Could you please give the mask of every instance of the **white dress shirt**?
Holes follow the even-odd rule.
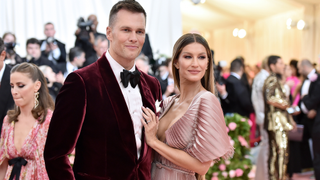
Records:
[[[57,48],[51,51],[50,52],[48,56],[48,58],[49,60],[54,62],[55,64],[57,63],[56,60],[58,60],[61,54],[61,52],[58,46]],[[46,41],[42,41],[44,42],[42,43],[40,49],[42,50],[40,51],[45,51],[46,49],[47,42]],[[53,44],[57,45],[56,41],[55,43],[54,41]]]
[[[261,70],[256,76],[253,81],[252,88],[252,94],[251,98],[255,112],[256,116],[256,122],[259,126],[263,126],[265,114],[265,107],[263,93],[263,89],[264,83],[266,79],[269,75],[269,72],[263,69],[261,69]]]
[[[70,73],[75,71],[78,70],[78,67],[73,65],[68,61],[66,64],[66,72],[64,74],[65,79]]]
[[[139,160],[141,148],[141,142],[142,128],[143,126],[141,122],[142,116],[142,111],[141,107],[143,106],[142,102],[142,98],[140,92],[139,86],[137,85],[134,89],[129,82],[127,88],[124,87],[121,81],[120,74],[125,68],[122,67],[117,61],[112,58],[109,52],[110,51],[107,51],[106,56],[109,62],[121,90],[127,105],[129,113],[130,113],[133,124],[137,149],[137,155]],[[136,70],[135,64],[129,71],[133,72],[134,71]]]
[[[0,86],[1,84],[2,79],[5,69],[6,65],[7,64],[3,63],[3,66],[1,70],[0,71]]]
[[[314,68],[308,75],[307,77],[309,78],[305,80],[301,89],[301,97],[303,97],[303,96],[308,94],[309,92],[310,85],[311,83],[310,79],[312,76],[312,75],[316,73],[316,71]],[[309,111],[306,107],[304,103],[302,101],[301,103],[301,108],[304,113],[307,114]]]

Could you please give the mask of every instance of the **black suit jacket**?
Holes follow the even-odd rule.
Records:
[[[59,72],[61,72],[63,74],[67,71],[66,64],[68,63],[64,62],[66,63],[60,63],[56,65],[58,66],[56,66]]]
[[[242,116],[249,117],[250,113],[254,112],[253,105],[252,105],[250,93],[247,87],[243,82],[232,75],[231,75],[227,78],[226,83],[226,91],[228,92],[228,96],[224,99],[221,100],[221,103],[224,113],[237,113],[241,115]]]
[[[58,48],[60,49],[61,54],[59,58],[58,60],[57,58],[57,63],[61,63],[66,62],[66,53],[65,44],[57,40],[56,40]],[[42,51],[42,55],[47,58],[48,58],[48,56],[49,54],[44,51]],[[40,42],[42,46],[42,43],[46,40],[42,40]]]
[[[10,78],[10,74],[11,68],[7,65],[3,65],[6,66],[5,69],[3,76],[1,80],[0,93],[0,134],[1,132],[2,126],[4,117],[6,116],[8,110],[13,108],[14,103],[13,98],[11,93]]]
[[[300,102],[303,102],[306,107],[308,110],[312,110],[313,109],[317,111],[317,114],[315,118],[312,123],[313,125],[312,134],[318,134],[320,137],[320,74],[316,73],[318,77],[315,81],[311,82],[310,85],[308,94],[303,97]]]

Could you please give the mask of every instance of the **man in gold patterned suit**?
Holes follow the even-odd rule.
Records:
[[[270,180],[282,180],[286,179],[286,169],[288,161],[288,131],[294,129],[296,125],[292,118],[288,113],[286,109],[290,106],[290,102],[288,102],[285,94],[283,86],[281,83],[281,76],[284,72],[284,64],[280,56],[269,56],[268,61],[268,65],[270,69],[271,73],[269,77],[265,81],[263,91],[264,95],[265,107],[265,116],[264,127],[268,133],[269,139],[269,161],[268,159],[269,167],[269,174]]]

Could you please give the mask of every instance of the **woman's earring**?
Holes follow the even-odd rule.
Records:
[[[38,107],[39,103],[38,99],[39,97],[39,92],[37,92],[33,95],[35,95],[35,104],[34,109],[36,109]]]

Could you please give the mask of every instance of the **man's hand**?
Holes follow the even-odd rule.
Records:
[[[216,86],[218,91],[221,96],[225,96],[223,95],[227,94],[226,87],[223,83],[223,85],[221,85],[218,83],[216,83]]]
[[[307,115],[308,118],[310,119],[314,119],[317,113],[314,109],[313,109],[309,111]]]

